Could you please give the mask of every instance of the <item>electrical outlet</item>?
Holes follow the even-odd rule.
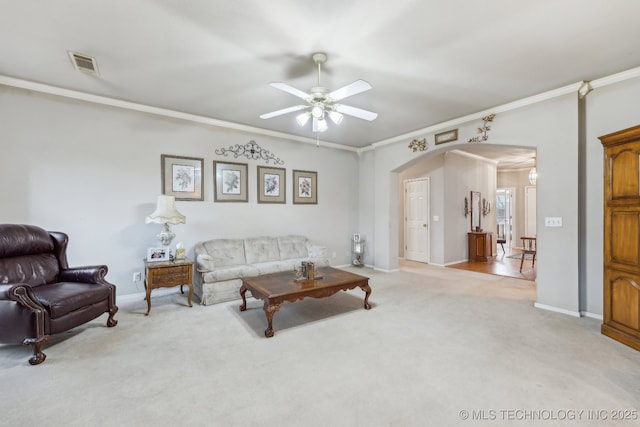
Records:
[[[544,218],[545,222],[545,227],[562,227],[562,217],[546,217]]]
[[[134,282],[138,282],[141,281],[141,273],[139,272],[134,272],[133,275],[133,280]]]

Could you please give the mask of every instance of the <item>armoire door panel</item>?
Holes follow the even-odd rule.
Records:
[[[636,198],[640,197],[640,157],[639,153],[631,149],[624,149],[619,152],[614,154],[610,158],[610,199],[614,200],[622,198]]]
[[[640,245],[637,236],[640,236],[640,212],[634,211],[612,211],[608,222],[609,244],[611,262],[640,268]]]
[[[614,274],[610,276],[610,281],[605,285],[609,287],[610,296],[609,307],[611,315],[611,321],[630,329],[627,333],[640,330],[640,286],[638,286],[639,277],[623,274]]]

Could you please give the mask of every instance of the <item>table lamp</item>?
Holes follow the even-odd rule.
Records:
[[[163,225],[163,229],[157,236],[158,240],[165,246],[168,246],[176,235],[170,230],[169,224],[182,224],[186,223],[186,217],[177,210],[175,206],[175,197],[173,196],[159,195],[157,201],[157,206],[156,210],[145,218],[145,224],[154,223]]]

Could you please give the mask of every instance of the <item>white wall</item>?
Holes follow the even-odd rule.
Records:
[[[205,158],[205,202],[178,202],[178,207],[187,217],[188,224],[175,226],[176,241],[182,240],[190,249],[197,240],[219,237],[241,237],[258,234],[304,233],[313,240],[328,247],[334,266],[349,263],[349,237],[357,231],[367,239],[366,264],[385,270],[397,269],[399,225],[399,172],[416,160],[416,154],[407,149],[407,142],[375,146],[358,154],[254,135],[0,86],[0,132],[2,151],[0,158],[0,222],[32,223],[71,234],[69,257],[72,265],[103,263],[110,265],[108,279],[117,284],[119,294],[139,292],[144,285],[131,283],[131,272],[141,270],[146,247],[156,245],[157,226],[144,225],[143,218],[154,209],[155,197],[160,191],[160,154],[170,154]],[[490,134],[490,144],[536,147],[538,154],[538,304],[574,313],[578,310],[597,315],[602,313],[602,149],[598,136],[639,124],[636,104],[640,94],[640,78],[595,88],[587,97],[582,111],[575,93],[496,115]],[[256,204],[256,162],[249,161],[250,202],[246,204],[212,203],[212,160],[228,158],[214,155],[214,149],[247,142],[252,139],[285,160],[289,187],[293,168],[319,171],[319,204],[315,206],[292,206],[289,191],[286,206]],[[465,143],[481,122],[459,125],[459,141],[447,144],[448,149]],[[563,216],[563,228],[544,228],[544,216]],[[447,192],[445,185],[435,188],[432,181],[431,195]],[[443,151],[431,148],[427,156]]]
[[[538,198],[537,202],[538,238],[537,304],[577,314],[579,307],[578,263],[578,94],[569,94],[499,114],[494,119],[489,137],[492,144],[532,147],[538,152]],[[377,146],[366,160],[366,169],[372,171],[371,176],[362,178],[375,184],[375,196],[373,201],[363,201],[361,205],[372,204],[375,209],[375,266],[384,270],[395,270],[398,265],[398,245],[394,243],[394,236],[399,236],[397,216],[392,216],[399,203],[397,188],[398,172],[415,159],[415,154],[407,148],[408,140],[397,143]],[[459,126],[459,141],[447,144],[447,150],[466,143],[467,139],[475,134],[480,121]],[[564,228],[544,229],[541,224],[545,216],[562,216],[564,221]],[[361,219],[366,214],[361,210]],[[493,186],[496,179],[494,173]]]
[[[482,197],[495,205],[495,185],[496,167],[495,162],[455,150],[444,153],[439,152],[426,154],[409,163],[406,168],[399,174],[400,210],[398,225],[400,242],[398,250],[400,255],[404,255],[404,212],[403,185],[405,180],[430,177],[430,215],[440,217],[438,222],[430,221],[430,264],[443,265],[467,261],[468,255],[467,233],[471,230],[471,217],[464,217],[464,197],[470,202],[470,191],[479,191]],[[480,216],[482,230],[491,231],[495,228],[495,212],[491,211],[487,216]],[[475,211],[473,215],[482,215]]]
[[[445,222],[443,193],[441,190],[444,186],[444,178],[443,174],[444,164],[444,154],[420,157],[418,162],[412,164],[406,169],[399,174],[399,190],[401,197],[399,208],[400,210],[398,228],[400,230],[398,251],[400,256],[404,258],[404,232],[405,222],[404,189],[405,181],[414,179],[429,178],[430,192],[430,217],[437,216],[441,219],[438,222],[430,221],[430,245],[429,249],[430,259],[429,263],[440,265],[444,264],[444,226]]]
[[[176,206],[187,218],[187,224],[172,226],[176,236],[173,244],[183,241],[190,254],[196,241],[222,237],[240,237],[294,233],[307,235],[313,242],[327,246],[333,266],[350,263],[350,237],[358,228],[358,155],[352,152],[227,130],[179,120],[0,86],[0,134],[2,149],[0,160],[0,223],[30,223],[51,230],[63,231],[71,235],[68,253],[70,265],[105,264],[110,268],[107,279],[117,285],[119,295],[144,291],[144,284],[132,282],[132,272],[142,270],[147,247],[160,245],[155,237],[161,226],[144,224],[144,218],[155,209],[156,196],[161,192],[161,154],[204,158],[204,201],[179,201]],[[285,161],[287,188],[287,205],[257,204],[257,166],[266,162],[215,155],[214,149],[248,143],[251,139]],[[248,163],[249,203],[213,203],[213,159]],[[318,205],[292,205],[292,169],[318,171]]]

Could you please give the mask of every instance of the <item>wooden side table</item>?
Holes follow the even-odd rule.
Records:
[[[146,315],[149,315],[151,307],[151,290],[164,287],[172,287],[180,285],[180,290],[184,295],[183,285],[187,284],[189,288],[188,295],[188,306],[193,307],[191,302],[193,291],[193,261],[186,259],[182,260],[155,262],[145,261],[145,284],[147,305],[148,309]]]

